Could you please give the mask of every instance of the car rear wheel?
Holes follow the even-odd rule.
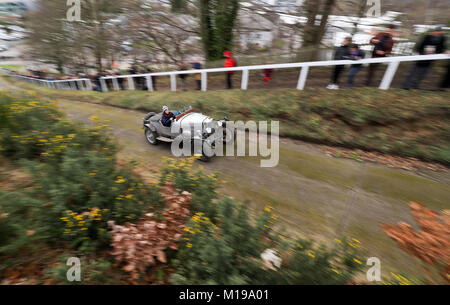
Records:
[[[145,130],[145,136],[148,142],[152,145],[156,145],[158,144],[157,137],[156,133],[151,130],[150,128],[146,127]]]
[[[211,158],[203,154],[202,155],[199,159],[199,161],[204,162],[208,162],[212,159]]]

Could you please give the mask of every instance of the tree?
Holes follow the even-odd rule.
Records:
[[[30,55],[52,64],[56,65],[57,69],[61,74],[64,73],[64,68],[68,63],[72,57],[72,53],[71,34],[66,25],[65,17],[67,8],[64,2],[53,0],[48,0],[44,1],[40,1],[36,10],[30,14],[26,25],[31,32],[28,39],[31,50]]]
[[[310,47],[316,49],[319,47],[327,28],[328,19],[334,8],[337,0],[305,0],[303,7],[308,19],[303,31],[303,43],[302,48],[306,48]],[[309,60],[313,60],[317,53],[318,52],[312,52]]]
[[[200,30],[205,55],[208,60],[216,60],[222,58],[224,51],[231,48],[233,40],[233,32],[238,14],[239,6],[239,0],[199,0]]]
[[[80,25],[82,30],[80,33],[80,40],[85,37],[84,41],[87,48],[91,50],[95,58],[96,64],[98,71],[103,71],[103,59],[104,59],[113,52],[114,37],[115,37],[114,33],[118,28],[117,24],[111,21],[121,16],[127,6],[127,1],[91,0],[83,0],[81,6],[83,8],[82,13],[83,22]]]
[[[201,47],[197,46],[200,39],[198,28],[198,20],[191,10],[187,9],[183,10],[183,14],[174,12],[166,6],[151,3],[142,7],[135,5],[134,8],[127,13],[127,20],[125,24],[124,33],[130,36],[133,44],[133,52],[136,57],[142,52],[148,60],[151,57],[159,62],[167,60],[172,63],[175,63],[185,59],[188,54],[197,54],[201,52]]]
[[[66,1],[54,0],[39,0],[37,4],[37,9],[31,13],[27,21],[27,26],[31,31],[29,38],[29,42],[32,49],[31,55],[50,63],[55,64],[59,72],[63,73],[64,67],[73,66],[79,69],[82,61],[84,66],[91,58],[95,58],[95,65],[99,71],[103,70],[103,60],[115,52],[113,47],[120,39],[117,34],[120,27],[121,18],[129,6],[129,1],[85,0],[81,0],[81,21],[67,21],[67,8]]]

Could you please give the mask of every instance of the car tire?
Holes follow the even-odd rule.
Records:
[[[148,142],[152,145],[156,145],[158,144],[157,135],[155,132],[150,129],[151,128],[146,127],[145,130],[145,136]]]
[[[205,162],[205,163],[210,161],[211,159],[211,158],[203,154],[199,159],[199,161],[204,162]]]

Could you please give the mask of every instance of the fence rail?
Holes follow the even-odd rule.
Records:
[[[126,75],[107,76],[99,78],[101,91],[105,92],[109,91],[106,81],[111,79],[113,91],[118,91],[121,89],[119,85],[118,79],[127,79],[128,85],[126,89],[131,90],[135,90],[135,78],[145,78],[148,91],[154,91],[152,77],[155,76],[169,76],[171,91],[177,91],[177,76],[183,74],[201,74],[201,91],[207,91],[207,73],[236,72],[242,71],[241,90],[248,90],[249,71],[255,70],[274,69],[300,68],[297,84],[297,89],[302,90],[305,88],[310,67],[319,67],[343,65],[366,64],[382,63],[388,66],[379,86],[379,89],[386,90],[390,88],[393,79],[401,62],[431,61],[438,60],[446,60],[450,59],[450,55],[446,54],[438,54],[436,55],[398,56],[392,57],[374,58],[358,60],[339,60],[308,62],[277,64],[246,66],[230,68],[223,68],[203,69],[179,71]],[[88,90],[92,90],[92,85],[90,79],[50,80],[43,80],[14,74],[1,68],[1,70],[15,78],[36,84],[57,89]]]
[[[301,68],[299,75],[297,86],[297,90],[303,90],[305,87],[310,67],[318,67],[344,65],[383,63],[388,64],[388,67],[380,84],[379,89],[387,90],[390,86],[399,66],[400,62],[410,62],[430,60],[443,60],[450,59],[450,56],[446,54],[439,54],[435,55],[398,56],[394,57],[373,58],[354,61],[355,60],[338,60],[280,64],[260,65],[229,68],[202,69],[181,71],[163,72],[114,76],[105,76],[100,79],[102,91],[109,91],[105,80],[112,80],[114,90],[120,90],[119,85],[117,80],[121,78],[128,80],[128,90],[135,90],[134,78],[145,78],[146,80],[148,91],[153,91],[152,76],[170,76],[170,84],[172,92],[177,90],[177,85],[176,76],[183,74],[201,74],[201,91],[207,91],[207,73],[216,73],[232,71],[242,71],[241,89],[246,91],[248,87],[249,71],[254,70],[274,69]]]
[[[38,85],[55,89],[68,90],[92,90],[92,84],[90,79],[86,78],[75,79],[57,80],[47,80],[30,77],[15,74],[8,70],[0,68],[0,72],[4,73],[19,80],[37,85]]]

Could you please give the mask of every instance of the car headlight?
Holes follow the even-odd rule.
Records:
[[[212,128],[209,127],[205,129],[206,133],[208,134],[212,133]]]

